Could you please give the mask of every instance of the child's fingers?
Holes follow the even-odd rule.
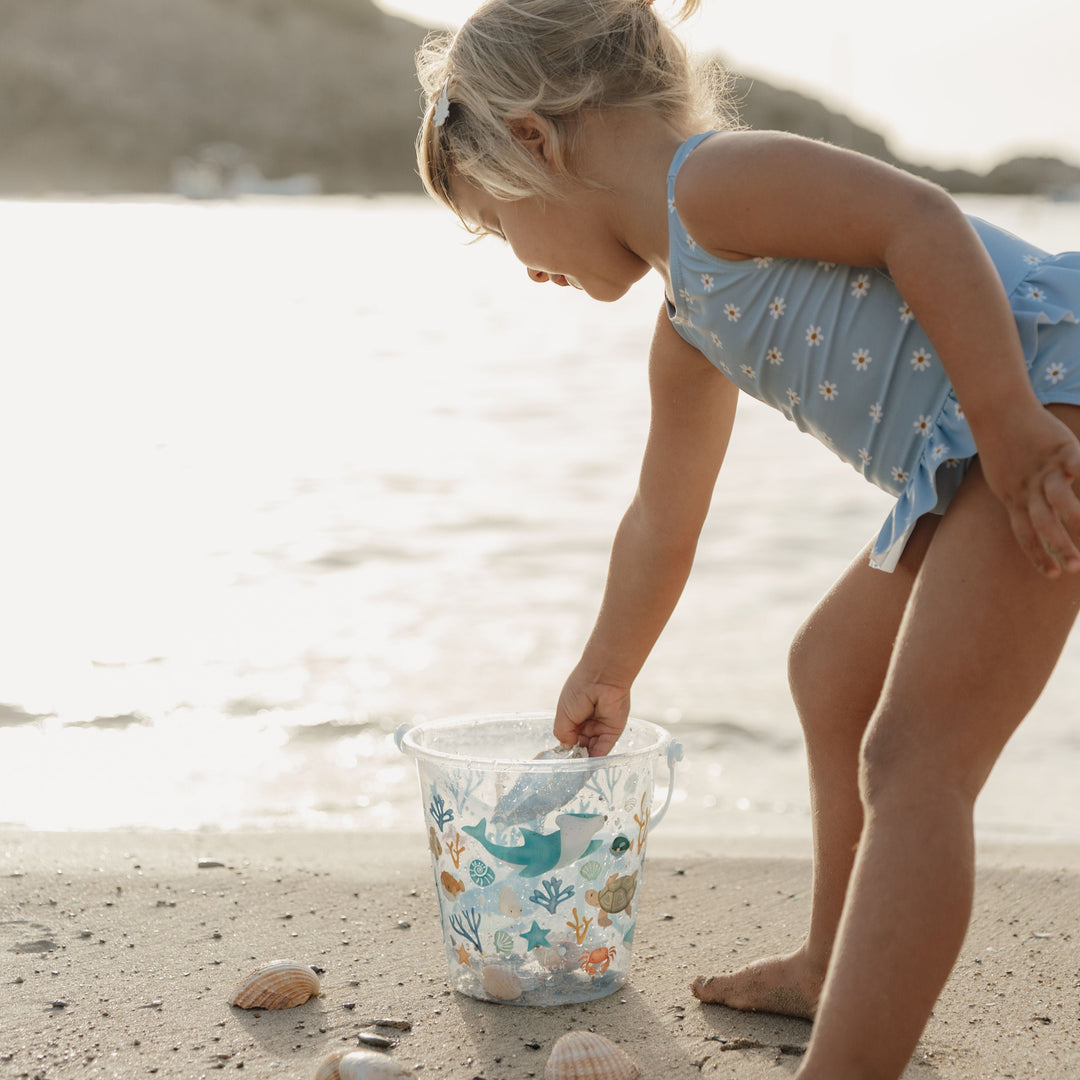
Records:
[[[1071,572],[1080,571],[1080,548],[1076,545],[1080,538],[1080,502],[1074,489],[1071,478],[1062,471],[1055,470],[1044,479],[1040,499],[1034,500],[1031,510],[1032,520],[1044,548],[1058,565]]]
[[[1058,568],[1041,533],[1041,529],[1048,528],[1049,517],[1045,510],[1030,504],[1017,503],[1012,505],[1007,505],[1011,528],[1018,543],[1025,556],[1037,571],[1048,576],[1055,576],[1058,572]]]
[[[567,746],[576,745],[578,740],[578,726],[564,711],[556,714],[553,729],[553,735],[560,745]]]
[[[1009,515],[1013,533],[1029,563],[1044,575],[1053,576],[1058,572],[1056,563],[1040,537],[1038,531],[1029,515],[1017,511]]]
[[[589,748],[589,757],[598,757],[607,755],[612,751],[617,741],[617,737],[613,735],[609,735],[598,739],[595,744]]]
[[[1046,479],[1043,486],[1043,493],[1052,513],[1061,524],[1071,540],[1074,547],[1080,540],[1080,500],[1073,485],[1073,478],[1064,472],[1055,472]]]
[[[1027,514],[1030,528],[1025,530],[1014,527],[1021,542],[1037,569],[1048,576],[1057,577],[1062,569],[1080,568],[1080,552],[1049,501],[1041,495],[1031,497],[1028,503]]]

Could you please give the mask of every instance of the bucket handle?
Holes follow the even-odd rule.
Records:
[[[651,826],[658,825],[669,808],[675,788],[675,765],[683,759],[683,746],[676,740],[672,740],[668,747],[666,755],[668,771],[668,780],[665,800],[660,810],[651,817]]]

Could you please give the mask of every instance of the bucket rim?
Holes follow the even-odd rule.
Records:
[[[415,737],[418,732],[446,729],[464,723],[496,723],[508,720],[526,721],[543,720],[554,723],[554,713],[548,710],[495,712],[491,713],[465,713],[426,720],[400,728],[394,737],[398,747],[405,754],[416,759],[502,768],[510,767],[527,772],[549,772],[555,767],[561,772],[589,771],[653,757],[664,753],[673,740],[673,735],[659,724],[629,716],[625,726],[644,730],[654,737],[649,746],[634,750],[619,752],[617,743],[612,752],[600,757],[537,760],[533,758],[492,757],[474,754],[458,754],[419,745]]]

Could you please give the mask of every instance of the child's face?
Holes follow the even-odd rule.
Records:
[[[514,200],[500,199],[466,181],[455,180],[452,185],[455,202],[466,220],[485,231],[506,241],[533,281],[577,288],[597,300],[612,301],[620,297],[649,270],[649,266],[617,240],[600,209],[596,192],[576,186],[561,199],[543,199],[536,197]]]

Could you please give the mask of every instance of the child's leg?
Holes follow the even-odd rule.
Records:
[[[763,959],[730,974],[698,978],[691,986],[698,999],[735,1008],[813,1017],[823,985],[864,820],[858,784],[859,747],[882,688],[896,635],[919,567],[939,518],[929,517],[919,523],[894,574],[886,574],[869,567],[869,546],[857,557],[796,634],[789,657],[789,680],[806,741],[811,793],[814,868],[811,922],[806,942],[793,954]]]
[[[912,593],[883,692],[862,748],[861,784],[866,820],[832,961],[809,1049],[798,1075],[803,1080],[895,1080],[904,1070],[961,946],[970,914],[974,861],[972,814],[976,797],[1004,745],[1043,689],[1080,607],[1080,577],[1045,580],[1025,560],[1011,532],[1005,510],[992,494],[975,466],[935,534]],[[1058,415],[1080,430],[1080,410],[1062,406]]]

